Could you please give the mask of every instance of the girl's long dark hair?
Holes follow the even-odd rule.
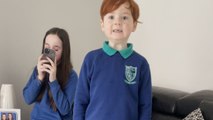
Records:
[[[47,31],[44,37],[43,42],[42,49],[42,53],[43,53],[45,42],[45,38],[46,40],[47,35],[51,34],[56,35],[59,37],[62,42],[62,49],[63,47],[61,59],[58,65],[57,66],[57,72],[56,76],[62,90],[64,89],[70,73],[73,68],[70,57],[71,52],[69,36],[67,32],[63,29],[54,27],[54,28],[51,29]],[[50,102],[50,104],[54,111],[58,110],[53,99],[51,91],[50,91],[48,83],[43,82],[43,84],[39,94],[36,100],[40,102],[43,96],[44,92],[47,87],[48,91],[48,94]],[[48,79],[46,74],[46,78]]]

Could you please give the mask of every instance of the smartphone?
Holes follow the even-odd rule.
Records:
[[[47,48],[45,48],[43,52],[43,59],[46,59],[46,57],[50,58],[54,63],[55,57],[55,51],[51,49]]]

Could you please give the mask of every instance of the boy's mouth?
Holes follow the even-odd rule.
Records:
[[[120,29],[119,29],[113,29],[113,32],[119,33],[124,31]]]

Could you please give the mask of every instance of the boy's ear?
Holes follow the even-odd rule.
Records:
[[[137,22],[134,22],[133,27],[133,31],[131,32],[135,32],[135,31],[137,27]]]
[[[100,19],[100,23],[102,32],[104,32],[104,23],[102,19]]]

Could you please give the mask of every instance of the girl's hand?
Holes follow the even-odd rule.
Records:
[[[49,58],[47,57],[47,61],[51,64],[43,64],[44,68],[44,71],[48,73],[49,73],[49,81],[52,82],[55,80],[56,80],[57,66],[56,59],[56,57],[54,62]]]
[[[37,66],[38,75],[37,78],[42,81],[43,81],[43,80],[45,76],[45,69],[44,64],[45,64],[50,61],[46,60],[47,59],[42,59],[43,55],[43,54],[39,56]]]

